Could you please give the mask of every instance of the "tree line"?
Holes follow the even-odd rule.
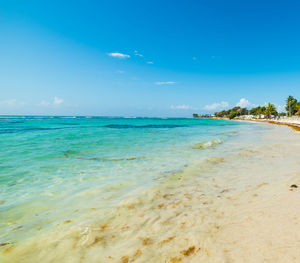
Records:
[[[243,108],[238,106],[234,107],[231,109],[227,110],[223,110],[219,112],[215,112],[214,115],[217,117],[226,117],[230,119],[241,116],[246,115],[250,115],[257,116],[260,118],[263,116],[267,118],[271,118],[273,116],[291,116],[296,115],[300,116],[300,101],[296,101],[298,100],[292,96],[289,96],[286,100],[286,104],[285,106],[286,112],[278,112],[274,104],[270,103],[267,104],[269,105],[264,106],[260,106],[254,107],[251,109]]]

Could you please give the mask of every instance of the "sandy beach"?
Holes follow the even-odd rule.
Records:
[[[298,131],[300,131],[300,119],[298,116],[288,117],[284,117],[268,119],[262,119],[245,116],[245,119],[242,115],[242,117],[237,117],[232,120],[235,120],[240,121],[259,122],[263,122],[272,124],[283,125],[290,127],[295,130]],[[229,120],[228,118],[224,118],[214,117],[211,119],[218,119]]]
[[[0,263],[300,263],[300,33],[300,1],[121,1],[17,1],[1,1],[0,10],[0,73]]]
[[[200,162],[189,166],[184,171],[162,179],[158,185],[148,190],[139,198],[128,199],[106,216],[106,220],[85,226],[71,228],[63,231],[59,229],[36,237],[16,247],[8,247],[1,252],[2,262],[124,262],[280,262],[298,262],[300,255],[300,207],[299,203],[300,193],[300,164],[299,160],[300,138],[299,133],[287,127],[274,125],[267,134],[258,132],[256,136],[263,136],[264,143],[259,145],[234,145],[236,151],[226,156],[212,156]]]

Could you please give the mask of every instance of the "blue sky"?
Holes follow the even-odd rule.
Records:
[[[0,1],[0,114],[29,114],[135,116],[191,116],[192,112],[203,113],[212,112],[237,105],[248,106],[263,104],[270,101],[279,106],[284,105],[285,98],[290,94],[300,99],[300,3],[296,1],[234,1],[230,0],[192,1],[127,1],[123,0],[97,1],[29,1]]]

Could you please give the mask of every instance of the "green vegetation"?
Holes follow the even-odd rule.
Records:
[[[268,103],[268,105],[266,106],[260,106],[247,110],[246,108],[236,107],[233,108],[228,110],[224,110],[220,112],[216,112],[214,115],[217,117],[226,117],[230,119],[234,119],[233,118],[245,115],[251,115],[255,116],[259,118],[266,116],[268,118],[270,118],[272,116],[277,116],[279,115],[275,108],[274,104]]]
[[[248,110],[246,108],[242,108],[237,106],[238,107],[235,107],[231,109],[227,110],[222,110],[224,111],[214,113],[215,116],[218,117],[227,117],[231,119],[232,119],[239,116],[243,115],[247,115],[248,114]]]
[[[269,103],[268,102],[268,106],[267,106],[265,111],[264,112],[264,116],[265,114],[267,118],[269,118],[273,115],[276,116],[278,115],[278,111],[277,113],[276,108],[273,104]]]
[[[286,100],[286,109],[288,116],[299,115],[300,115],[300,102],[296,101],[298,100],[293,97],[294,96],[289,96]]]
[[[295,114],[299,116],[300,116],[300,103],[298,103],[297,107],[296,105],[297,112]]]
[[[278,112],[274,104],[270,103],[264,106],[260,106],[254,107],[250,109],[244,108],[237,106],[227,110],[223,110],[219,112],[215,112],[214,115],[216,117],[223,117],[231,119],[242,116],[249,115],[252,117],[257,118],[271,118],[277,116],[283,117],[284,116],[291,116],[295,115],[300,116],[300,101],[296,101],[298,100],[292,96],[290,96],[286,99],[286,103],[285,108],[287,112]],[[201,115],[193,114],[194,117],[205,116]],[[210,116],[211,115],[204,115],[206,116]]]
[[[266,109],[266,107],[264,106],[260,107],[262,106],[257,106],[259,107],[252,108],[249,112],[250,115],[259,116],[259,115],[263,115]]]
[[[295,115],[300,116],[300,101],[296,101],[298,100],[292,96],[289,96],[286,100],[286,104],[285,108],[287,112],[282,112],[278,113],[274,104],[270,103],[269,102],[267,106],[258,106],[248,110],[247,108],[235,107],[231,109],[227,110],[223,110],[214,114],[217,117],[225,117],[231,119],[241,116],[246,115],[251,115],[257,118],[270,118],[274,116],[291,116]]]
[[[240,116],[239,112],[235,111],[231,111],[228,116],[229,119],[232,119],[236,117]]]

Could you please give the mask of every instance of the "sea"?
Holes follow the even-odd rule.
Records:
[[[214,156],[223,157],[254,143],[263,139],[257,134],[270,130],[270,126],[247,122],[210,119],[176,118],[105,117],[83,116],[0,116],[0,241],[2,249],[20,244],[39,235],[44,235],[56,228],[62,231],[103,221],[125,200],[143,196],[151,187],[156,187],[175,174],[179,174],[189,167],[196,164],[201,165],[201,161]]]

